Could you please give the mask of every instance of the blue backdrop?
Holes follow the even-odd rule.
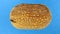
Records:
[[[0,34],[60,34],[60,0],[0,0]],[[50,10],[52,14],[52,20],[49,26],[46,28],[42,30],[19,30],[15,28],[11,25],[10,18],[10,13],[13,7],[18,4],[21,4],[22,3],[35,4],[43,4],[47,6],[48,6],[48,7]]]

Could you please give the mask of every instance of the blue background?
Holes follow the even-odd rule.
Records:
[[[0,0],[0,34],[60,34],[60,0]],[[10,13],[13,7],[17,5],[17,4],[21,4],[22,3],[35,4],[43,4],[47,6],[48,6],[48,7],[50,10],[52,14],[52,20],[50,24],[47,28],[40,30],[19,30],[15,28],[11,25],[10,18]]]

